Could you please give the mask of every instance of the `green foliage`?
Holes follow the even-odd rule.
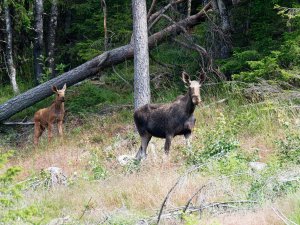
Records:
[[[276,141],[276,143],[278,147],[278,151],[277,153],[279,158],[281,162],[286,163],[294,163],[299,165],[300,163],[300,138],[299,131],[291,126],[287,121],[284,125],[284,137],[280,140]]]
[[[217,156],[223,156],[228,153],[237,151],[239,148],[239,143],[235,136],[236,132],[232,129],[233,127],[229,125],[225,118],[225,116],[221,113],[217,120],[215,128],[203,135],[203,146],[201,150],[194,150],[195,146],[192,151],[186,148],[184,152],[186,156],[188,164],[197,164],[205,162],[209,158]],[[200,135],[202,134],[197,134]]]
[[[184,222],[185,225],[195,225],[199,224],[199,217],[198,215],[190,214],[185,214],[187,213],[183,214],[182,213],[181,217]]]
[[[250,68],[250,71],[244,72],[242,72],[238,74],[234,74],[232,75],[233,79],[237,80],[241,80],[247,82],[254,82],[259,80],[257,79],[277,80],[281,80],[288,81],[290,78],[289,74],[283,70],[281,70],[279,64],[278,59],[280,52],[274,51],[270,54],[270,55],[263,58],[262,60],[258,61],[249,61],[247,62]]]
[[[267,200],[273,200],[284,195],[294,193],[298,190],[299,190],[299,185],[297,180],[285,181],[281,181],[278,175],[278,165],[272,165],[270,162],[268,165],[268,169],[264,170],[259,174],[256,176],[252,177],[250,185],[250,188],[248,192],[248,198],[259,202],[263,202]],[[279,163],[277,162],[275,161],[275,163]]]
[[[2,172],[0,174],[0,223],[10,224],[14,224],[15,221],[22,222],[20,223],[32,222],[33,217],[37,216],[38,212],[36,207],[32,205],[31,206],[19,207],[18,202],[22,197],[21,189],[22,191],[22,186],[14,183],[14,179],[19,173],[21,171],[19,167],[12,167],[3,170],[3,168],[6,164],[9,157],[12,156],[12,152],[8,152],[6,153],[1,153],[0,158],[0,168]]]
[[[125,97],[119,93],[112,90],[108,88],[99,87],[89,82],[85,82],[84,84],[76,88],[76,92],[70,91],[67,95],[68,101],[66,104],[69,110],[74,113],[81,113],[99,111],[99,105],[103,104],[116,103],[114,104],[121,103],[125,103],[130,101],[131,94]]]
[[[300,45],[299,38],[299,27],[298,25],[300,20],[298,14],[299,10],[289,7],[297,7],[296,1],[269,1],[257,0],[255,1],[247,1],[241,6],[233,9],[232,13],[234,25],[236,31],[233,35],[233,41],[235,49],[234,54],[228,59],[221,61],[221,70],[228,76],[232,75],[232,79],[247,82],[256,82],[260,79],[276,80],[285,81],[295,84],[299,84],[298,72],[299,58],[300,57],[299,50]],[[279,4],[285,6],[276,6],[274,11],[274,4]],[[286,24],[290,24],[287,31]],[[245,28],[245,24],[251,25]]]
[[[92,153],[92,157],[90,161],[89,162],[89,166],[91,167],[92,175],[92,179],[95,180],[105,179],[108,175],[108,172],[103,165],[101,161],[96,153]]]
[[[130,161],[123,167],[125,169],[123,169],[126,174],[130,174],[135,172],[139,172],[141,168],[141,161],[134,159]]]
[[[235,51],[230,59],[231,60],[224,60],[224,64],[222,64],[221,69],[222,72],[226,74],[233,74],[238,73],[244,70],[249,70],[249,63],[248,65],[247,61],[252,61],[256,60],[260,58],[260,53],[259,55],[258,51],[254,50],[238,51],[239,50]]]

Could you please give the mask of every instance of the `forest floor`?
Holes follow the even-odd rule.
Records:
[[[273,97],[257,102],[238,97],[242,93],[231,91],[224,95],[224,90],[219,94],[207,95],[202,106],[196,109],[195,114],[197,120],[193,135],[192,148],[187,148],[183,137],[179,136],[175,138],[172,144],[169,157],[165,157],[163,150],[164,140],[153,138],[148,148],[148,158],[140,163],[133,160],[123,164],[120,156],[135,156],[140,144],[140,139],[134,128],[133,117],[133,110],[119,105],[103,114],[95,112],[86,114],[68,112],[64,126],[65,136],[63,140],[57,138],[57,131],[53,143],[48,143],[46,132],[42,136],[39,147],[33,147],[33,127],[10,128],[1,134],[1,151],[14,150],[14,154],[6,167],[19,166],[23,169],[16,179],[27,186],[18,204],[23,207],[34,206],[38,211],[27,224],[155,224],[164,200],[171,188],[178,182],[165,204],[161,218],[161,224],[260,224],[300,224],[300,200],[299,179],[300,175],[299,156],[299,112],[292,101],[282,101]],[[57,185],[51,188],[44,183],[43,171],[49,167],[60,167],[67,178],[67,185]],[[263,169],[253,167],[250,162],[262,163]],[[185,213],[183,208],[194,194],[195,195]],[[202,209],[191,213],[197,207]],[[68,108],[68,98],[65,106]]]

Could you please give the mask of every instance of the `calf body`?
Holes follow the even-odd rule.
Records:
[[[167,104],[148,104],[141,107],[135,111],[134,116],[134,120],[138,131],[141,137],[142,141],[141,146],[136,156],[137,159],[139,160],[146,157],[146,149],[150,140],[151,140],[152,136],[166,139],[164,149],[166,154],[168,154],[173,137],[177,135],[184,135],[188,141],[191,134],[192,130],[195,124],[195,119],[193,115],[195,108],[201,101],[199,89],[200,85],[198,81],[191,81],[186,73],[183,73],[183,81],[189,85],[189,89],[186,94],[187,95],[177,97],[177,98],[174,102]]]
[[[58,131],[60,136],[63,136],[63,121],[65,112],[64,107],[64,98],[66,87],[66,85],[64,85],[63,89],[59,90],[54,86],[52,88],[53,92],[57,93],[56,94],[56,98],[54,102],[52,103],[50,107],[41,109],[37,111],[34,115],[34,144],[37,145],[40,137],[46,128],[48,128],[48,141],[50,142],[52,138],[52,132],[54,123],[56,123],[57,121]]]

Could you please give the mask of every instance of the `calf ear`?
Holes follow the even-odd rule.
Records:
[[[65,91],[67,87],[65,83],[62,89],[64,91]]]
[[[182,79],[185,84],[190,85],[190,81],[191,83],[189,75],[187,73],[183,71],[182,74]]]
[[[52,90],[54,93],[58,93],[56,92],[58,91],[56,86],[52,86]]]

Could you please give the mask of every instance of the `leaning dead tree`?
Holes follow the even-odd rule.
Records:
[[[89,61],[59,76],[33,88],[18,96],[9,100],[0,106],[0,122],[6,120],[15,114],[28,107],[44,99],[52,94],[51,86],[55,85],[61,88],[65,82],[68,87],[73,85],[91,76],[108,67],[124,62],[125,60],[133,58],[133,47],[131,43],[105,52]],[[149,51],[164,41],[169,39],[184,32],[183,27],[188,28],[193,27],[202,22],[205,21],[207,15],[207,11],[211,9],[211,5],[209,2],[203,9],[196,14],[170,25],[162,30],[150,36],[148,40]],[[159,15],[154,13],[152,16]]]

